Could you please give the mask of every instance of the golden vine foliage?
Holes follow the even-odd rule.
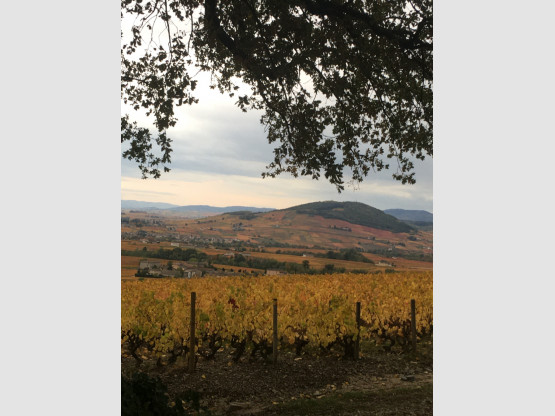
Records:
[[[197,292],[196,315],[196,336],[198,345],[216,337],[223,342],[234,340],[268,345],[272,338],[272,306],[274,297],[278,299],[278,332],[282,343],[293,345],[300,342],[325,347],[339,340],[354,339],[358,333],[355,315],[355,302],[361,302],[360,339],[375,339],[378,343],[388,339],[405,345],[410,336],[410,299],[416,299],[416,324],[418,336],[431,333],[433,322],[432,272],[408,272],[391,274],[292,275],[255,277],[212,277],[193,279],[149,279],[142,281],[122,281],[122,292],[122,346],[144,344],[157,355],[188,346],[189,340],[190,292]]]

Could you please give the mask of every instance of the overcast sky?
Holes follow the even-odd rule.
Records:
[[[260,207],[283,208],[309,202],[328,200],[362,202],[380,209],[397,208],[433,211],[432,190],[432,159],[428,158],[424,161],[415,161],[416,185],[403,185],[391,178],[392,170],[369,174],[365,181],[355,187],[349,185],[339,194],[334,186],[324,179],[294,178],[287,173],[274,178],[261,179],[261,174],[273,158],[273,147],[267,141],[263,126],[259,123],[260,113],[252,111],[244,113],[234,105],[235,99],[208,88],[208,79],[202,75],[194,95],[200,99],[198,104],[178,108],[178,123],[168,134],[173,140],[171,171],[163,174],[160,179],[141,179],[140,171],[133,162],[122,159],[122,198],[154,202],[165,202],[180,205],[192,205],[201,204],[217,206],[239,205]],[[122,105],[122,113],[128,113],[143,126],[149,126],[149,119]]]

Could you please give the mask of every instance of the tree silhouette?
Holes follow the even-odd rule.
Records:
[[[232,1],[204,0],[122,0],[122,19],[132,19],[133,23],[130,33],[125,34],[121,52],[122,62],[121,92],[123,101],[153,117],[157,133],[139,126],[126,115],[122,117],[121,140],[128,145],[122,156],[137,162],[144,177],[159,177],[161,168],[168,172],[172,149],[166,130],[176,124],[175,106],[197,103],[195,72],[206,71],[212,75],[212,86],[234,98],[237,106],[244,111],[262,110],[261,122],[266,129],[268,142],[275,144],[274,157],[261,175],[273,177],[284,172],[318,179],[322,175],[340,190],[344,189],[345,173],[358,183],[371,172],[395,167],[393,177],[403,183],[415,183],[411,156],[420,159],[433,154],[432,67],[433,31],[432,2],[427,0],[240,0]],[[238,95],[239,81],[249,86],[250,93]]]

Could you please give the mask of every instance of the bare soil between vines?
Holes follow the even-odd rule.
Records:
[[[244,357],[237,363],[233,363],[228,351],[218,352],[213,360],[198,360],[194,374],[188,374],[186,362],[182,362],[160,367],[152,360],[148,360],[139,365],[131,358],[122,358],[122,371],[127,372],[139,370],[160,379],[167,385],[169,394],[172,399],[190,390],[200,392],[202,406],[212,415],[405,415],[432,415],[433,344],[429,341],[420,343],[416,354],[400,353],[387,353],[382,350],[367,351],[358,361],[343,359],[333,354],[318,357],[305,354],[298,356],[291,352],[280,352],[278,363],[274,365],[261,359],[254,360]]]

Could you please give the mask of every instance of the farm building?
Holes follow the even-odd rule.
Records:
[[[160,261],[156,260],[140,260],[139,267],[139,269],[149,269],[158,268],[158,269],[162,267],[162,263]]]

